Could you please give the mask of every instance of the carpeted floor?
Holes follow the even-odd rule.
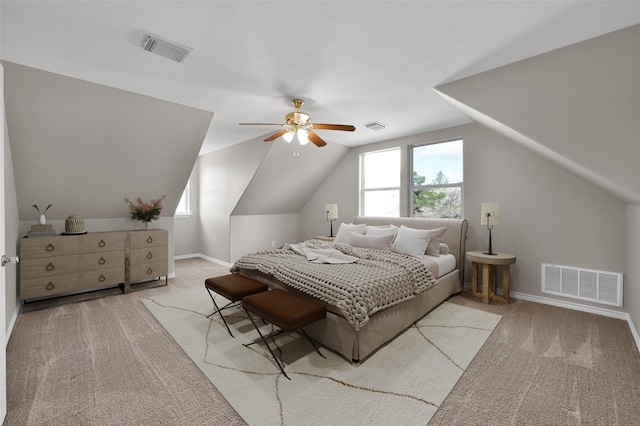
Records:
[[[176,261],[176,278],[170,280],[168,286],[20,314],[7,347],[7,383],[8,413],[4,425],[240,425],[245,423],[217,390],[143,305],[140,300],[150,296],[202,287],[205,277],[225,274],[229,269],[199,258]],[[625,321],[517,300],[508,305],[498,304],[484,305],[466,292],[448,301],[503,315],[502,320],[431,420],[430,425],[556,425],[634,425],[640,418],[640,356]]]
[[[207,316],[214,309],[211,301],[202,297],[205,292],[203,288],[175,294],[152,296],[142,301],[147,307],[245,420],[252,425],[357,425],[424,424],[431,418],[501,319],[499,315],[445,302],[361,364],[354,364],[326,349],[321,350],[326,358],[322,358],[301,334],[284,334],[272,339],[271,344],[291,380],[286,380],[262,342],[250,345],[250,350],[242,345],[260,340],[257,333],[241,308],[223,311],[237,337],[231,338],[217,313],[211,321]],[[265,336],[274,331],[272,326],[258,321]],[[218,306],[224,306],[229,302],[216,294]]]

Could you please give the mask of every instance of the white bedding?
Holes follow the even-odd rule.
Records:
[[[450,254],[441,254],[439,257],[426,255],[422,262],[428,266],[427,262],[429,261],[436,262],[439,270],[438,277],[443,276],[455,270],[456,268],[456,259],[454,255]],[[416,260],[421,260],[420,258]]]

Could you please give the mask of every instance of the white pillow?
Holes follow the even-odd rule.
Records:
[[[429,242],[437,230],[420,230],[406,227],[402,224],[401,226],[391,248],[393,252],[410,255],[419,258],[424,258],[425,253],[428,246]]]
[[[389,225],[391,226],[386,226],[382,227],[378,226],[368,226],[366,229],[365,235],[369,235],[382,236],[391,235],[395,236],[397,233],[399,228],[394,225]]]
[[[449,254],[450,250],[449,246],[445,243],[440,243],[440,254],[444,255]]]
[[[341,223],[341,224],[334,240],[336,242],[348,243],[349,235],[350,231],[360,235],[364,234],[366,228],[366,224],[360,224],[358,225]]]
[[[364,235],[358,234],[354,232],[350,232],[349,239],[347,243],[354,247],[369,248],[381,250],[390,250],[394,235],[383,235],[379,236],[373,235]]]

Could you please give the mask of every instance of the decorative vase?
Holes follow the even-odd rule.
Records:
[[[41,225],[45,225],[46,223],[46,218],[44,214],[40,214],[38,221],[39,224]]]
[[[149,230],[150,226],[150,221],[146,221],[144,222],[145,230]]]

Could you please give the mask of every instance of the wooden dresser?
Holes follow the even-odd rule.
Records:
[[[168,231],[160,229],[146,230],[100,232],[77,235],[66,235],[32,238],[22,238],[20,242],[20,276],[19,280],[20,300],[26,300],[50,297],[121,285],[125,293],[129,292],[131,282],[154,279],[165,276],[165,283],[168,275]]]
[[[129,257],[129,274],[127,282],[125,282],[125,292],[127,292],[130,282],[150,279],[162,276],[167,276],[168,272],[168,234],[166,230],[156,229],[158,230],[138,231],[133,231],[129,233],[129,246],[130,250]]]

